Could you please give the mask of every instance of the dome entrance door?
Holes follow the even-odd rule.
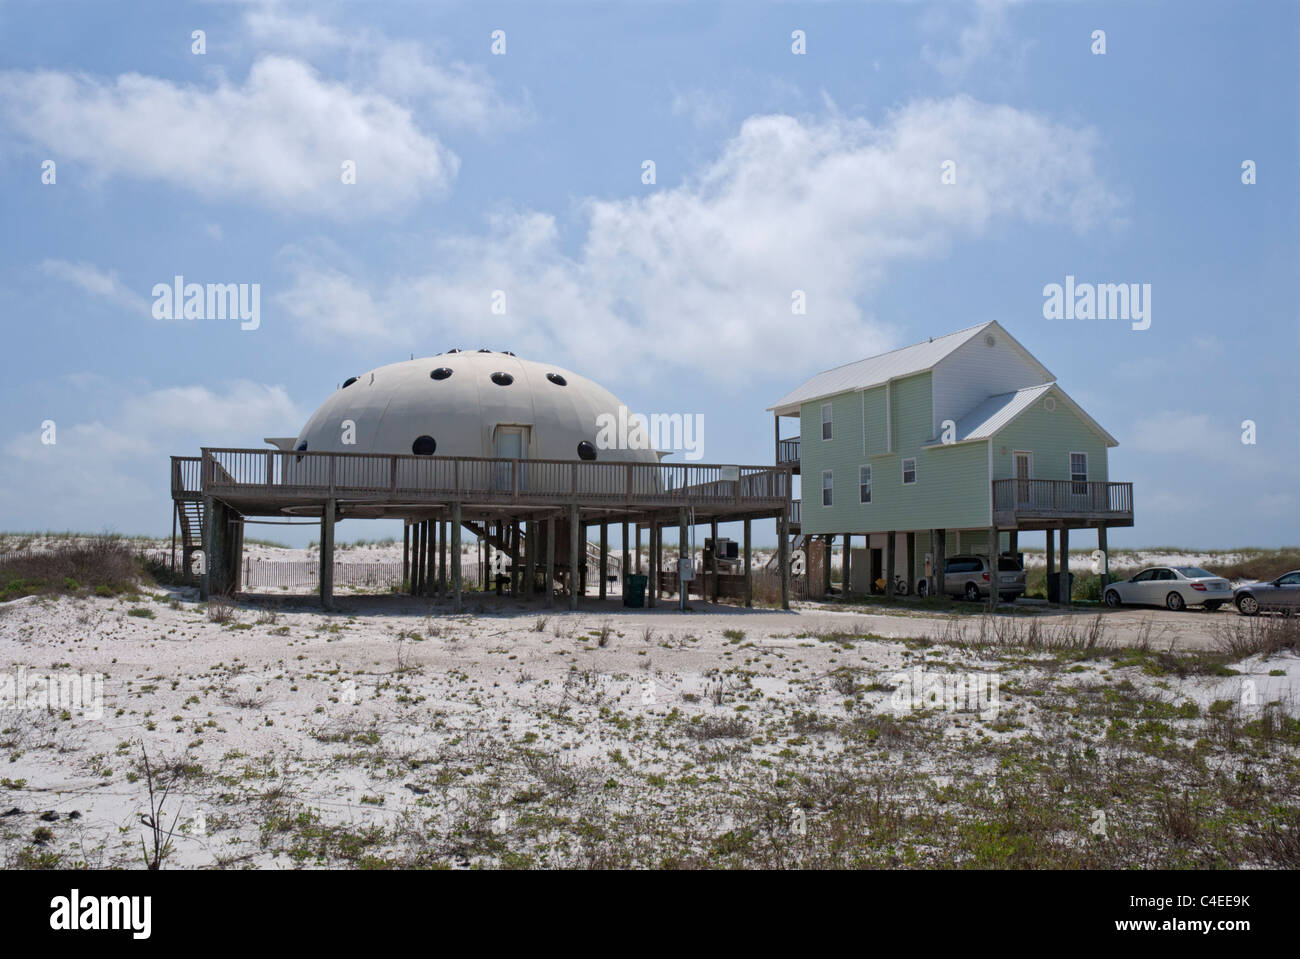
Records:
[[[494,456],[501,459],[521,460],[526,459],[528,426],[497,426],[494,436]],[[508,491],[513,489],[514,481],[513,470],[517,464],[520,471],[519,480],[519,490],[527,489],[527,476],[524,464],[499,463],[494,465],[493,486],[494,490]]]

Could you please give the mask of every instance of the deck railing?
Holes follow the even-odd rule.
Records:
[[[536,502],[602,501],[654,505],[754,505],[754,500],[769,501],[777,508],[789,497],[792,476],[788,467],[702,465],[487,458],[211,448],[204,448],[200,473],[202,491],[221,495],[297,494],[341,497]],[[188,458],[173,457],[173,487],[176,491],[178,469],[183,489],[190,489]]]
[[[171,456],[171,463],[172,474],[171,483],[173,497],[183,493],[201,493],[201,457],[191,457]]]
[[[789,521],[792,526],[801,526],[801,499],[793,499],[790,506]]]
[[[800,437],[794,437],[777,440],[777,456],[776,463],[781,464],[798,464],[800,460]]]
[[[993,507],[995,511],[1037,515],[1131,514],[1133,510],[1132,482],[1081,482],[1068,480],[1002,479],[993,481]]]

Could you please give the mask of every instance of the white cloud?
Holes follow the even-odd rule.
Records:
[[[508,103],[497,90],[495,81],[485,68],[450,57],[438,42],[394,40],[368,27],[339,27],[321,20],[314,12],[277,4],[251,7],[244,15],[245,31],[260,51],[281,51],[307,57],[322,57],[341,52],[346,54],[349,79],[356,84],[401,102],[418,115],[427,115],[443,126],[489,133],[511,127],[532,118],[532,109],[525,93],[521,103]]]
[[[780,115],[750,117],[712,163],[679,186],[625,199],[589,199],[581,204],[586,231],[575,251],[566,249],[554,216],[534,211],[496,214],[483,235],[443,238],[428,251],[429,270],[371,285],[327,260],[294,253],[287,260],[293,283],[279,303],[311,333],[364,340],[387,339],[396,344],[488,345],[556,357],[581,356],[583,368],[648,377],[647,370],[691,369],[734,378],[825,367],[827,343],[842,344],[854,359],[892,345],[890,332],[871,320],[861,304],[899,260],[941,256],[956,237],[979,235],[993,219],[1062,223],[1080,230],[1110,219],[1118,204],[1093,171],[1094,133],[1053,123],[1031,113],[959,98],[911,103],[877,126],[835,114],[819,121]],[[940,184],[941,163],[950,158],[958,163],[958,186]],[[506,292],[508,313],[497,317],[488,309],[493,289]],[[793,290],[806,291],[808,315],[791,315]]]
[[[41,264],[41,270],[47,275],[76,286],[88,293],[123,307],[130,313],[146,316],[150,313],[150,304],[144,297],[124,286],[114,271],[104,271],[91,264],[82,262],[76,263],[54,259],[46,259]]]
[[[57,443],[45,446],[37,428],[10,437],[0,457],[0,528],[147,531],[163,529],[168,523],[169,497],[168,455],[197,455],[200,445],[260,446],[261,436],[293,434],[305,418],[283,388],[239,380],[218,389],[190,385],[105,397],[103,382],[87,382],[84,394],[85,416],[69,423],[56,416]]]
[[[956,49],[937,50],[929,44],[922,46],[921,57],[951,81],[964,79],[975,69],[993,63],[1003,68],[1019,69],[1031,42],[1013,40],[1008,24],[1007,10],[1021,0],[980,0],[975,6],[974,19],[961,28],[956,39]],[[946,29],[953,10],[960,9],[954,5],[936,9],[926,21],[931,29]]]
[[[457,173],[459,159],[435,138],[417,129],[409,109],[380,94],[354,92],[342,84],[325,80],[305,64],[280,55],[256,60],[242,86],[222,80],[210,90],[129,72],[111,81],[56,71],[7,71],[0,73],[0,101],[9,127],[43,150],[84,165],[98,176],[159,180],[209,197],[249,197],[275,208],[340,215],[383,212],[447,188]],[[357,185],[341,184],[341,165],[346,159],[357,162]]]

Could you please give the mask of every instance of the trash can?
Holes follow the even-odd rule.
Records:
[[[624,600],[624,606],[634,608],[644,608],[648,576],[641,574],[628,574],[626,578],[626,586]]]
[[[1047,598],[1049,603],[1058,603],[1062,602],[1060,591],[1061,581],[1063,574],[1058,572],[1047,578],[1046,584],[1047,590]],[[1072,588],[1074,577],[1074,573],[1064,574],[1068,576],[1067,594],[1066,601],[1072,594]]]

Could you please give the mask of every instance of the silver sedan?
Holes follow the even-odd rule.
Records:
[[[1290,615],[1300,611],[1300,571],[1292,571],[1270,581],[1246,584],[1237,588],[1234,592],[1234,601],[1239,611],[1245,615],[1252,616],[1263,610],[1277,610]]]
[[[1198,567],[1181,566],[1177,567],[1155,567],[1144,570],[1128,580],[1113,583],[1107,586],[1103,597],[1107,607],[1116,608],[1124,604],[1143,605],[1162,605],[1173,611],[1183,610],[1190,605],[1202,605],[1208,611],[1217,610],[1220,606],[1233,600],[1233,592],[1228,581]]]

